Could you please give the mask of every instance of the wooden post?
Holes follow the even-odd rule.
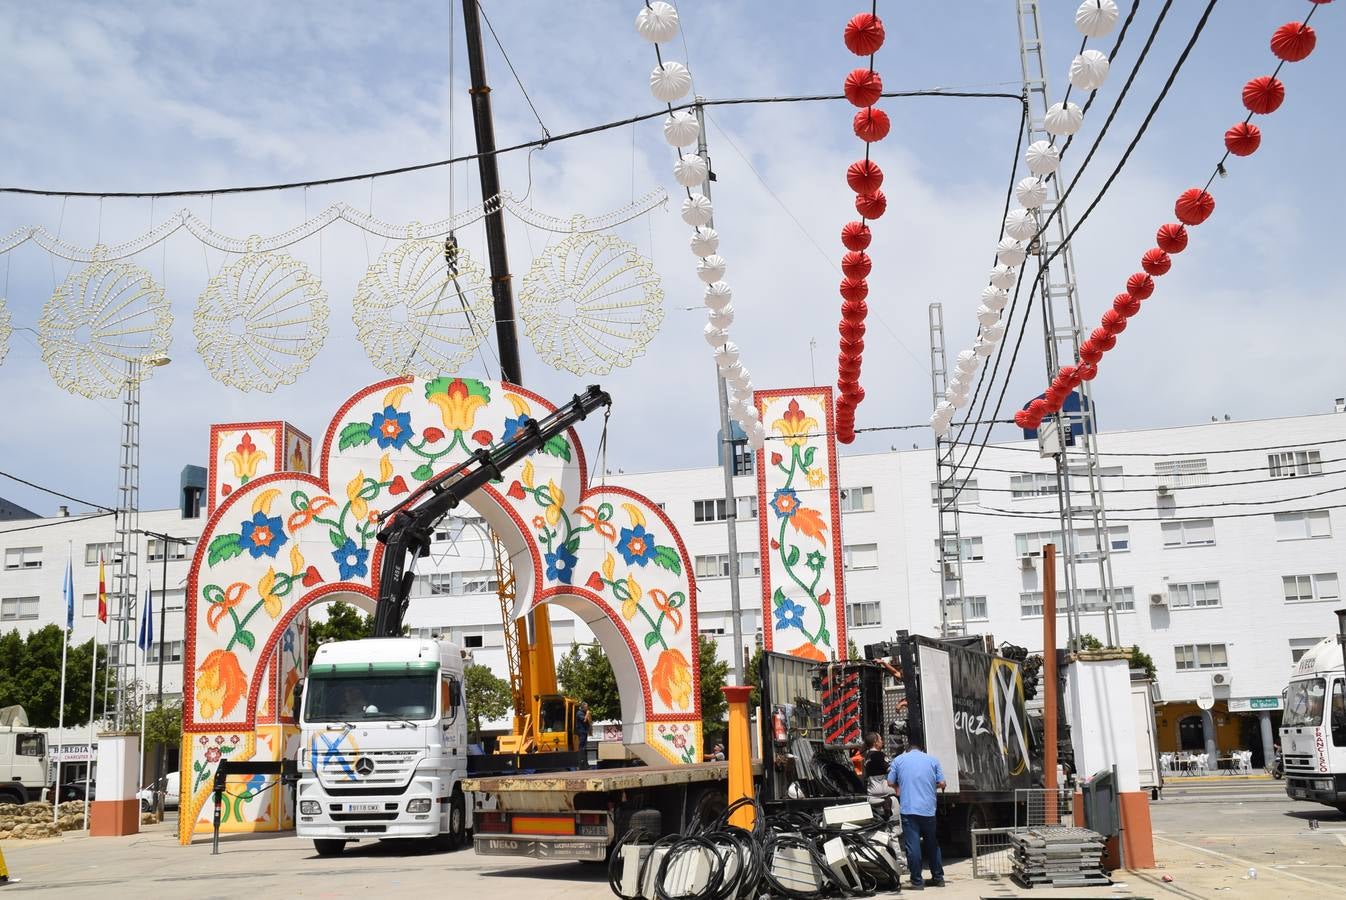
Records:
[[[1058,690],[1056,620],[1056,547],[1052,544],[1046,544],[1043,549],[1043,649],[1042,684],[1044,708],[1044,758],[1045,824],[1052,825],[1058,823],[1057,778],[1058,750]]]
[[[728,738],[728,785],[727,800],[731,804],[738,800],[754,796],[748,716],[748,704],[751,693],[751,686],[723,686],[723,690],[729,705]],[[750,831],[755,823],[755,809],[746,803],[731,815],[729,823]]]

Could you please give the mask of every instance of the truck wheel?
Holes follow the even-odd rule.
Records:
[[[631,814],[627,830],[643,832],[649,836],[652,841],[662,835],[662,815],[658,810],[642,809]],[[623,836],[619,834],[618,839]]]
[[[340,839],[314,839],[314,846],[317,853],[320,857],[334,857],[341,856],[347,841]]]
[[[693,821],[697,821],[703,827],[707,827],[722,815],[728,807],[727,794],[722,790],[711,788],[703,791],[694,803],[692,811]]]
[[[437,849],[444,851],[453,851],[458,849],[464,844],[466,831],[465,822],[465,799],[460,790],[456,789],[449,802],[448,821],[448,831],[437,836],[434,840],[434,844]]]
[[[0,793],[0,804],[9,804],[22,805],[25,801],[23,797],[11,790],[2,790]]]

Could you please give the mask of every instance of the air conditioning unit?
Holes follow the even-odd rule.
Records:
[[[1034,558],[1031,556],[1023,556],[1020,560],[1020,567],[1024,570],[1032,570],[1034,567]]]
[[[1150,605],[1156,607],[1167,607],[1167,596],[1163,593],[1152,593],[1149,595]]]
[[[1232,681],[1232,675],[1228,673],[1221,672],[1212,674],[1211,679],[1212,687],[1224,687],[1229,686]]]

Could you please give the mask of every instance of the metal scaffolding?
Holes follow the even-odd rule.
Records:
[[[935,444],[938,489],[936,501],[939,535],[937,552],[941,589],[941,637],[966,634],[967,610],[963,579],[963,559],[959,512],[961,494],[955,481],[957,464],[953,457],[957,444],[937,437]],[[932,409],[944,399],[948,384],[946,342],[941,303],[930,303],[928,309],[931,353]],[[957,609],[958,617],[956,624],[950,622],[950,607]]]
[[[123,391],[119,480],[119,503],[117,515],[117,532],[120,546],[116,560],[113,595],[116,599],[116,607],[109,623],[108,673],[115,676],[115,704],[112,714],[113,727],[118,731],[137,723],[125,721],[127,701],[135,696],[135,682],[137,677],[135,635],[137,586],[138,582],[138,513],[140,470],[140,384],[144,362],[138,358],[127,361],[126,383]],[[105,704],[107,699],[107,682],[105,678]]]

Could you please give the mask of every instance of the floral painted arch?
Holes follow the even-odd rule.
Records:
[[[430,380],[398,378],[376,384],[352,396],[333,417],[317,457],[318,473],[281,472],[260,476],[233,490],[211,514],[194,558],[188,584],[183,770],[204,786],[185,799],[181,835],[187,840],[208,793],[213,764],[203,756],[218,735],[239,747],[238,759],[258,753],[255,736],[270,693],[268,674],[287,633],[304,622],[306,609],[315,602],[337,598],[373,601],[383,548],[376,540],[376,515],[418,484],[468,459],[473,451],[505,440],[528,421],[555,409],[542,397],[510,384],[444,376]],[[546,602],[569,608],[590,626],[612,662],[622,700],[625,740],[650,763],[689,763],[701,758],[695,587],[687,552],[670,519],[650,500],[624,488],[589,484],[582,446],[573,430],[557,436],[469,500],[500,538],[516,564],[516,618]]]

